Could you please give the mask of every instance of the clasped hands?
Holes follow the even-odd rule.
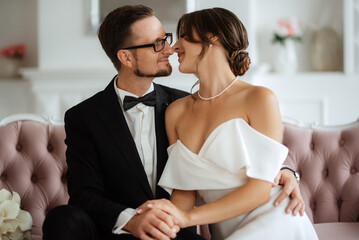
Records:
[[[136,209],[136,214],[127,224],[124,228],[135,236],[143,240],[154,240],[175,238],[178,231],[182,228],[190,226],[191,218],[190,212],[179,209],[168,200],[166,199],[160,199],[158,200],[151,200],[147,201]],[[289,204],[286,209],[286,213],[291,213],[295,216],[299,213],[302,217],[305,209],[305,205],[300,192],[296,179],[291,171],[287,170],[282,170],[276,177],[274,181],[273,187],[278,185],[284,185],[283,191],[274,202],[275,206],[279,205],[284,199],[290,196],[291,199]]]
[[[180,225],[178,220],[181,217],[177,214],[171,214],[176,207],[168,200],[164,199],[160,199],[158,200],[153,200],[147,201],[136,209],[136,213],[126,225],[123,229],[128,231],[134,236],[143,240],[168,240],[171,238],[175,238],[180,229],[184,225]]]

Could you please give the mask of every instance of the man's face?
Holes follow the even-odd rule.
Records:
[[[133,53],[135,61],[133,70],[135,75],[142,77],[154,77],[167,76],[171,74],[172,68],[169,62],[169,56],[173,54],[173,51],[170,45],[166,42],[163,50],[159,52],[155,52],[152,47],[135,49],[130,51]],[[136,22],[132,25],[132,41],[131,45],[134,46],[148,44],[153,43],[157,40],[163,39],[165,35],[165,32],[160,22],[156,17],[152,16],[143,19]]]

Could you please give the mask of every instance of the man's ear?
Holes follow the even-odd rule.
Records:
[[[117,52],[117,56],[118,60],[122,63],[121,64],[129,68],[131,68],[133,65],[133,58],[134,60],[133,56],[129,50],[126,50],[122,49]]]

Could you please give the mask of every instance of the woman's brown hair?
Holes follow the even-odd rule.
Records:
[[[185,14],[179,20],[177,27],[177,37],[184,37],[187,41],[197,43],[203,43],[203,48],[201,54],[202,57],[211,43],[209,36],[210,33],[218,37],[218,39],[226,51],[227,59],[232,71],[236,75],[242,75],[249,69],[250,59],[247,51],[243,51],[249,46],[247,32],[245,27],[235,14],[228,10],[223,8],[214,8],[210,9],[205,9]]]

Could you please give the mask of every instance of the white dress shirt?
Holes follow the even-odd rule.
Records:
[[[138,103],[137,105],[124,112],[123,103],[125,96],[139,97],[131,93],[117,87],[117,78],[114,82],[114,87],[122,110],[128,126],[135,143],[139,155],[145,170],[147,177],[149,183],[153,193],[155,194],[157,169],[156,167],[157,159],[156,143],[155,124],[155,107],[147,106],[142,103]],[[114,227],[112,232],[116,234],[129,233],[122,229],[135,214],[135,210],[131,208],[126,208],[119,216]],[[144,95],[155,90],[152,82],[150,87]]]

